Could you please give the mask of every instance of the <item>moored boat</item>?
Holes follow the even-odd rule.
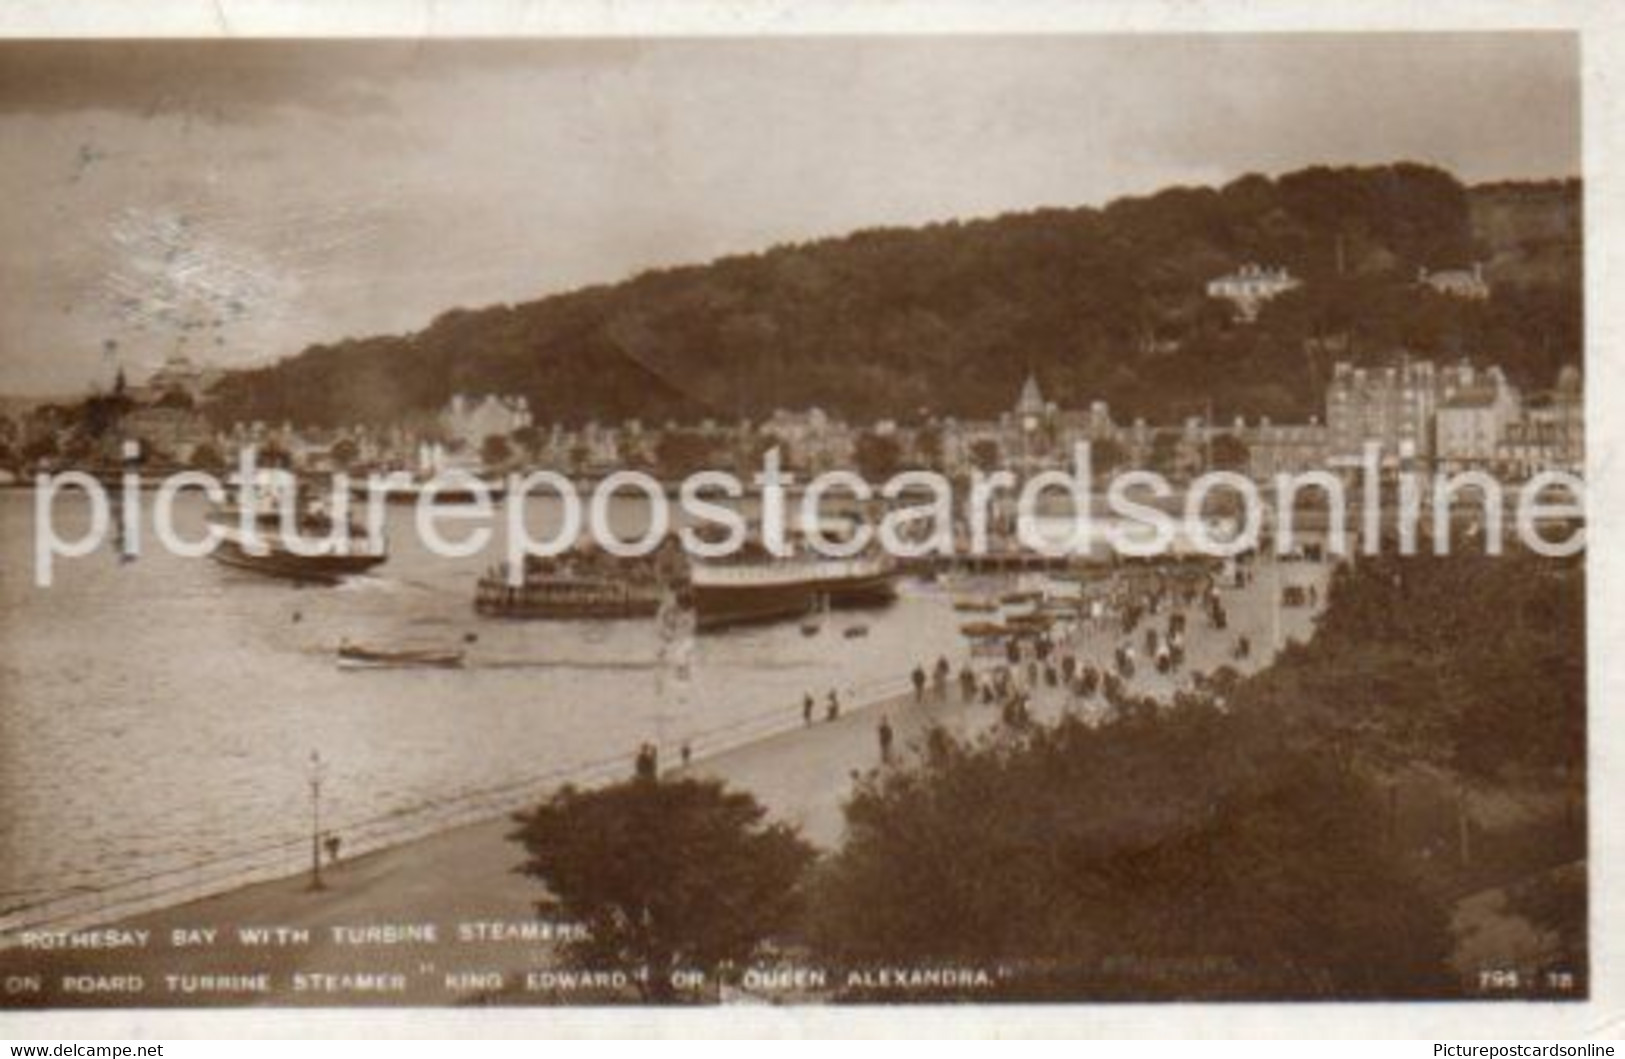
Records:
[[[522,578],[510,579],[508,563],[500,563],[487,570],[477,583],[474,605],[477,612],[487,616],[524,619],[614,619],[655,617],[669,593],[682,593],[686,579],[680,566],[666,551],[645,559],[620,559],[595,551],[583,549],[553,558],[525,557]]]
[[[689,566],[689,589],[699,629],[710,630],[736,625],[804,617],[819,607],[830,610],[883,606],[895,601],[897,570],[891,558],[872,546],[845,559],[828,557],[815,548],[808,532],[788,533],[780,555],[770,551],[758,536],[747,540],[737,552],[726,558],[693,560]],[[856,525],[848,520],[829,520],[817,528],[819,537],[838,546],[855,541]]]
[[[387,560],[387,547],[382,540],[372,540],[364,528],[348,521],[340,522],[317,504],[304,503],[290,478],[244,488],[235,502],[213,508],[206,517],[219,539],[210,555],[218,563],[275,577],[303,582],[332,584],[369,571]]]
[[[451,506],[472,504],[484,499],[496,504],[505,498],[507,486],[502,480],[489,480],[465,473],[441,474],[426,478],[415,476],[403,470],[350,482],[350,494],[355,500],[365,501],[376,491],[382,495],[386,503],[396,505],[415,505],[427,497],[431,504]]]
[[[883,556],[828,559],[804,555],[781,558],[761,554],[745,554],[723,562],[695,562],[690,569],[690,590],[699,628],[704,629],[793,618],[807,614],[821,598],[831,610],[885,605],[896,599],[895,572]]]
[[[339,646],[338,653],[339,668],[351,669],[448,668],[462,668],[464,661],[464,652],[460,650],[436,649],[429,648],[388,650],[363,647],[346,643]]]

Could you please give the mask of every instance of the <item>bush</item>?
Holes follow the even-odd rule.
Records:
[[[671,970],[706,969],[746,962],[766,941],[790,928],[801,912],[802,876],[813,857],[812,850],[789,826],[765,823],[765,811],[749,794],[727,790],[716,781],[639,779],[587,792],[568,786],[532,812],[518,815],[519,829],[512,836],[530,855],[520,870],[545,884],[549,895],[538,904],[540,912],[587,926],[590,937],[567,944],[564,956],[581,967],[636,967],[645,974],[640,983],[647,999],[669,999]]]

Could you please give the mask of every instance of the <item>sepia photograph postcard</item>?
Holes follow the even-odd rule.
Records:
[[[1619,869],[1609,649],[1625,629],[1605,540],[1619,340],[1618,29],[1605,6],[1206,3],[1125,5],[632,6],[159,4],[143,15],[105,5],[0,16],[0,1036],[36,1039],[208,1035],[365,1034],[647,1034],[762,1030],[808,1036],[870,1032],[1046,1034],[1582,1038],[1617,1035]]]

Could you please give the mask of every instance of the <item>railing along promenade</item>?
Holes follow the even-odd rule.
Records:
[[[291,827],[287,839],[172,868],[126,878],[68,894],[0,909],[0,950],[17,946],[29,931],[79,931],[236,890],[253,884],[292,878],[311,871],[311,834]],[[365,818],[333,821],[331,830],[343,835],[346,860],[408,844],[460,826],[496,819],[536,804],[564,785],[593,786],[632,776],[634,753],[629,751],[553,769],[530,777],[462,792],[444,799],[430,799]],[[792,704],[704,730],[686,738],[695,761],[702,761],[804,727],[800,704]],[[857,684],[843,711],[859,711],[888,701],[908,691],[908,678],[902,676]],[[670,768],[673,747],[661,747]]]

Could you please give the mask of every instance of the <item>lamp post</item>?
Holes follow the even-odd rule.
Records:
[[[1272,621],[1271,629],[1272,645],[1272,654],[1280,652],[1282,645],[1282,589],[1280,564],[1282,558],[1277,554],[1271,562],[1272,574],[1271,600],[1270,609]]]
[[[321,787],[326,775],[326,765],[320,757],[319,752],[313,750],[310,756],[307,775],[311,794],[311,848],[312,852],[311,875],[308,890],[313,891],[320,891],[326,888],[321,875],[320,806]]]

